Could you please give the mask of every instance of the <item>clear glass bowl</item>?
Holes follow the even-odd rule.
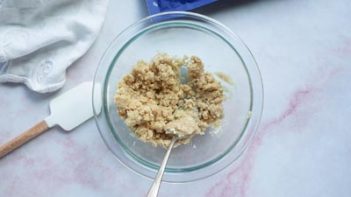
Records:
[[[260,74],[254,58],[243,42],[226,27],[220,23],[208,17],[198,14],[187,12],[167,12],[148,17],[128,27],[113,40],[101,59],[94,78],[94,84],[102,84],[102,91],[97,94],[102,100],[102,109],[100,114],[95,114],[95,118],[98,129],[108,147],[123,164],[134,171],[147,177],[153,178],[165,153],[163,148],[156,148],[149,144],[139,141],[126,126],[116,111],[116,107],[114,103],[114,96],[117,85],[124,75],[128,74],[138,60],[149,60],[159,52],[164,52],[181,57],[185,55],[196,55],[203,60],[206,70],[213,73],[218,72],[225,73],[234,81],[234,85],[222,83],[225,89],[226,98],[224,102],[224,118],[220,127],[215,129],[209,129],[206,135],[193,137],[192,143],[178,147],[173,150],[164,175],[164,180],[170,182],[187,182],[207,177],[221,170],[236,160],[243,152],[256,130],[262,113],[263,97],[263,88]]]

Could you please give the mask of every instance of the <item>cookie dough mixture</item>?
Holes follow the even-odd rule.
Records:
[[[151,143],[156,146],[159,145],[166,148],[170,144],[171,140],[174,135],[180,137],[176,145],[189,143],[192,137],[198,134],[203,135],[205,131],[209,126],[218,124],[223,115],[223,109],[222,104],[224,97],[222,87],[214,78],[212,74],[204,71],[204,66],[201,60],[195,56],[188,58],[178,59],[165,54],[157,54],[150,62],[138,61],[131,73],[127,75],[119,82],[115,97],[115,102],[119,114],[126,124],[136,135],[142,141]]]

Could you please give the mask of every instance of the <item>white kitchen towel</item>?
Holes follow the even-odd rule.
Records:
[[[71,64],[85,53],[95,40],[104,20],[105,14],[108,4],[108,0],[0,0],[0,82],[9,82],[24,83],[32,90],[43,93],[55,91],[63,86],[65,82],[65,74],[66,70]]]

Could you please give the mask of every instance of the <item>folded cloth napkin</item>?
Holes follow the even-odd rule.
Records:
[[[96,37],[103,23],[108,4],[108,0],[0,0],[0,82],[11,82],[24,83],[32,90],[43,93],[57,90],[63,86],[65,82],[65,74],[66,70],[71,64],[85,53],[92,44]]]

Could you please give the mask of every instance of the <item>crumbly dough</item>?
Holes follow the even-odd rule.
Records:
[[[230,76],[222,72],[216,72],[215,75],[216,75],[225,82],[229,84],[233,85],[234,83]]]
[[[222,103],[224,98],[222,86],[214,78],[212,74],[204,71],[204,66],[201,60],[195,56],[188,58],[178,59],[165,54],[158,54],[148,63],[144,61],[138,61],[131,73],[127,75],[119,82],[115,97],[115,102],[119,114],[126,124],[136,135],[142,141],[151,143],[156,146],[159,145],[166,148],[170,144],[171,140],[174,135],[180,137],[176,145],[189,143],[192,137],[198,134],[203,135],[206,129],[210,126],[218,123],[223,116],[223,110]],[[182,74],[185,68],[185,75]],[[186,79],[184,83],[184,75]]]

